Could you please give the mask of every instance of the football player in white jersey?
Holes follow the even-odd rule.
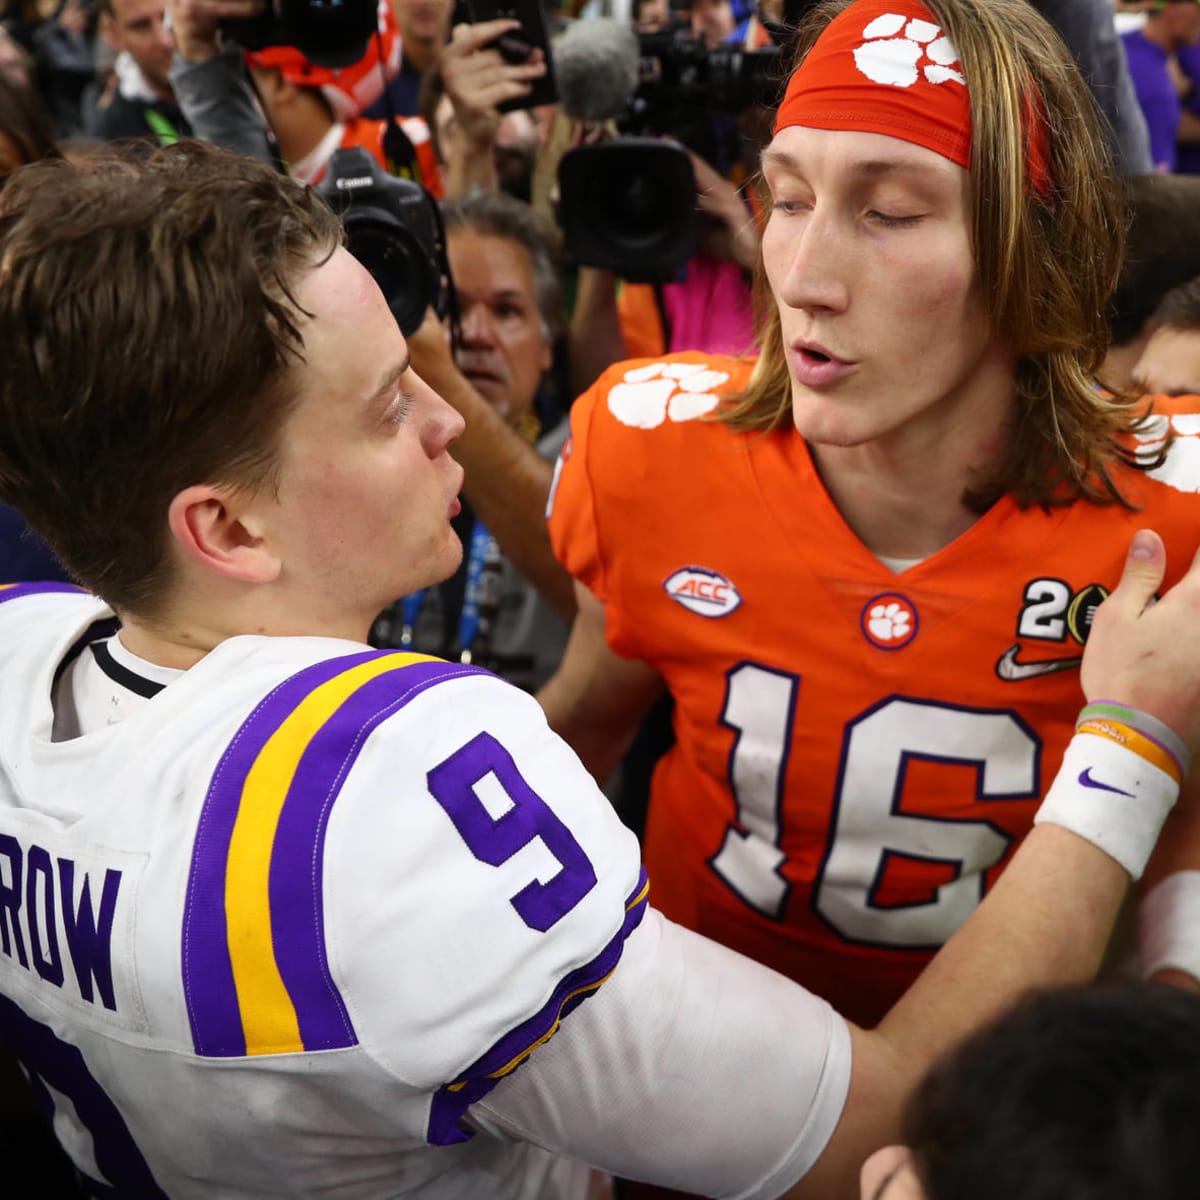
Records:
[[[12,178],[0,204],[0,492],[47,538],[84,587],[17,585],[0,593],[0,1036],[55,1113],[55,1130],[92,1194],[121,1197],[575,1197],[585,1194],[588,1167],[725,1197],[853,1195],[861,1160],[892,1135],[904,1093],[932,1057],[1032,984],[1090,976],[1130,881],[1143,867],[1200,732],[1200,568],[1148,608],[1165,570],[1162,542],[1149,532],[1135,538],[1123,582],[1097,616],[1084,667],[1087,695],[1112,701],[1086,719],[1034,830],[989,898],[876,1031],[857,1030],[801,987],[663,920],[650,906],[636,843],[531,698],[473,667],[368,648],[364,636],[384,603],[453,571],[461,550],[450,529],[462,473],[447,452],[461,421],[408,367],[408,348],[371,276],[340,246],[336,221],[311,191],[228,153],[185,141],[135,164],[39,165]]]

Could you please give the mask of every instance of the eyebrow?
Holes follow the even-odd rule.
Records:
[[[361,411],[367,420],[374,421],[376,416],[394,398],[399,380],[410,367],[410,356],[406,353],[402,359],[383,373],[376,388],[363,402]]]
[[[410,355],[406,353],[402,359],[384,372],[377,387],[370,395],[369,402],[374,403],[384,397],[397,383],[402,376],[409,370],[411,361]]]
[[[897,173],[909,173],[930,176],[940,174],[934,165],[909,159],[873,159],[859,161],[852,164],[849,171],[852,175],[869,178],[877,178]],[[800,161],[794,156],[784,151],[768,149],[762,153],[762,160],[768,164],[777,165],[781,168],[799,174],[802,169]]]

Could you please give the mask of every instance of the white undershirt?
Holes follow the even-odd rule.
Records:
[[[56,689],[53,740],[62,741],[85,735],[120,722],[149,702],[149,693],[169,684],[183,673],[180,669],[164,667],[134,655],[122,644],[119,634],[88,645],[64,670]],[[106,649],[115,667],[115,671],[100,664]]]
[[[881,555],[876,555],[879,561],[895,574],[899,574],[908,569],[915,566],[924,561],[924,557],[908,558],[903,558]]]

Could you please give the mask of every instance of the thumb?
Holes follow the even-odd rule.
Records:
[[[1152,530],[1143,529],[1136,532],[1130,544],[1120,581],[1107,602],[1128,618],[1137,618],[1161,586],[1165,574],[1166,560],[1165,548],[1160,536]]]

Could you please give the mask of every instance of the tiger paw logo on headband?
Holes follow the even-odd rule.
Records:
[[[859,70],[873,82],[898,87],[912,87],[923,76],[928,83],[939,84],[954,81],[965,85],[966,81],[958,67],[958,55],[953,45],[936,24],[894,13],[885,13],[873,19],[864,29],[862,35],[866,40],[854,50],[854,60]]]

